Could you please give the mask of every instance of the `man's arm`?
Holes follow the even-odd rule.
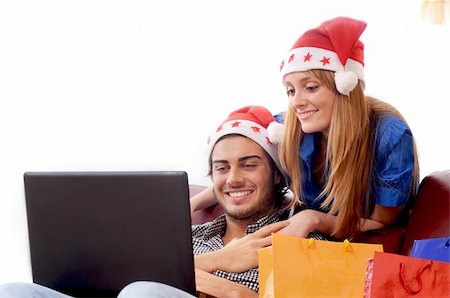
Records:
[[[290,222],[286,221],[281,221],[266,226],[255,232],[238,239],[236,238],[231,241],[221,249],[215,251],[197,255],[194,258],[196,268],[206,272],[211,273],[215,270],[238,273],[243,272],[258,267],[258,250],[271,245],[272,241],[271,234],[287,226]]]
[[[219,277],[207,272],[203,271],[199,269],[195,269],[196,284],[197,290],[203,293],[216,297],[224,298],[241,297],[258,297],[258,293],[252,290],[247,287],[235,282]]]

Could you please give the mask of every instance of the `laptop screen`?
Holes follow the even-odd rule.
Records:
[[[25,190],[33,281],[37,283],[76,297],[115,297],[123,287],[134,281],[143,280],[157,281],[171,285],[195,295],[195,281],[192,248],[188,179],[187,173],[179,171],[167,171],[165,172],[28,172],[24,174]]]

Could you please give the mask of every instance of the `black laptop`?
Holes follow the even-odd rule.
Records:
[[[131,282],[140,280],[157,281],[171,285],[195,295],[195,280],[192,247],[188,180],[187,173],[180,171],[161,171],[159,172],[26,172],[24,177],[33,282],[76,297],[116,297],[122,288]]]

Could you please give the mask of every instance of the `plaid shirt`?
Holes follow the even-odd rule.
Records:
[[[221,237],[225,234],[226,228],[226,222],[225,215],[223,215],[210,222],[200,225],[195,225],[192,227],[193,249],[194,255],[197,255],[218,250],[225,247]],[[218,270],[213,271],[214,275],[239,283],[257,292],[258,292],[259,288],[258,274],[259,276],[258,268],[254,268],[247,271],[239,273],[226,272]],[[287,218],[286,213],[280,210],[270,215],[268,215],[260,219],[255,223],[248,226],[245,232],[247,234],[251,234],[265,226]],[[310,233],[309,237],[314,237],[315,239],[324,240],[324,237],[319,234],[314,233]]]

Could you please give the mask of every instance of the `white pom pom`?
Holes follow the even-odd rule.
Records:
[[[281,140],[282,135],[283,131],[283,125],[279,123],[274,121],[275,122],[271,122],[267,128],[268,137],[273,144],[278,144]]]
[[[333,75],[335,75],[335,81],[337,90],[342,94],[348,96],[353,89],[357,86],[358,82],[358,78],[354,72],[348,71],[345,71],[341,72],[337,72]]]

